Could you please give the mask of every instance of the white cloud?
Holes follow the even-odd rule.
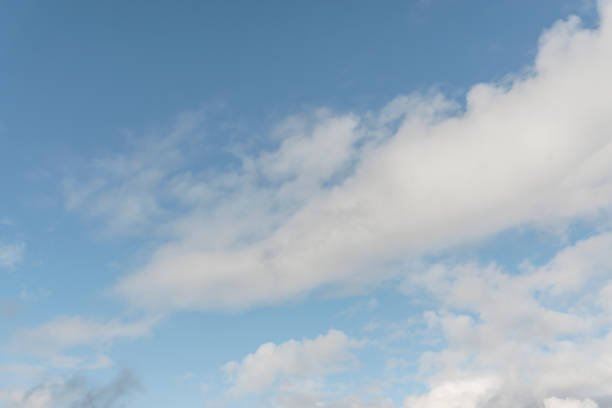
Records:
[[[578,400],[569,398],[563,399],[552,397],[544,400],[544,408],[598,408],[598,405],[593,401],[588,399],[582,400]]]
[[[98,170],[89,182],[68,187],[69,206],[108,219],[116,231],[161,220],[157,232],[166,239],[143,266],[118,282],[114,291],[129,302],[148,309],[238,309],[305,296],[317,289],[358,290],[400,273],[387,265],[413,260],[516,227],[563,228],[577,219],[608,218],[612,202],[612,81],[612,1],[600,2],[601,26],[585,30],[576,16],[557,23],[542,36],[535,63],[526,73],[498,83],[478,84],[467,93],[465,111],[439,94],[400,96],[378,112],[338,114],[325,110],[287,119],[274,130],[271,149],[236,153],[237,161],[223,170],[190,170],[181,144],[186,134],[198,128],[182,129],[131,155],[98,160]],[[612,288],[612,233],[604,233],[565,248],[544,266],[524,265],[512,274],[496,266],[438,264],[408,276],[402,287],[407,294],[426,287],[441,305],[425,315],[430,330],[441,334],[448,344],[443,350],[424,352],[420,361],[420,374],[431,390],[403,401],[406,408],[493,408],[541,406],[548,408],[594,408],[611,398],[612,336],[609,332]],[[315,339],[263,345],[253,353],[223,366],[234,394],[274,391],[276,405],[290,407],[392,406],[390,401],[326,394],[324,385],[304,383],[350,366],[354,342],[343,333],[334,331]],[[102,333],[101,325],[87,332]]]
[[[275,405],[279,408],[310,408],[314,407],[321,408],[395,408],[396,406],[391,399],[385,398],[364,399],[359,396],[351,394],[336,398],[316,392],[302,393],[284,394],[275,399]]]
[[[174,214],[164,227],[171,240],[159,247],[143,267],[118,282],[115,291],[129,302],[148,308],[243,308],[262,303],[273,303],[308,294],[318,288],[338,287],[351,292],[396,273],[385,265],[481,238],[516,226],[562,226],[578,217],[589,217],[609,210],[612,199],[612,117],[608,112],[612,102],[612,86],[608,73],[612,71],[612,4],[602,1],[600,29],[583,29],[576,17],[560,22],[542,36],[536,62],[528,74],[504,82],[475,85],[468,93],[465,113],[439,95],[400,97],[379,113],[335,115],[325,111],[288,121],[278,129],[279,146],[268,151],[241,155],[241,165],[223,173],[171,172],[165,175],[163,166],[156,168],[164,182],[145,184],[142,190],[158,205],[169,195],[190,209],[187,215]],[[139,171],[110,180],[117,185],[130,186],[139,179]],[[124,201],[109,184],[108,197],[117,203]],[[169,151],[174,152],[177,145],[170,143]]]
[[[344,370],[354,363],[354,358],[350,350],[359,346],[359,342],[349,338],[342,332],[335,330],[330,330],[327,334],[319,336],[313,339],[291,340],[280,344],[268,343],[262,345],[253,353],[246,356],[240,361],[231,361],[224,365],[223,369],[230,381],[231,385],[230,392],[237,394],[249,392],[261,392],[267,390],[278,382],[284,382],[290,379],[316,378],[328,374]]]
[[[512,394],[500,394],[502,386],[499,380],[493,377],[476,377],[468,379],[464,379],[446,382],[436,385],[426,394],[419,396],[408,396],[404,402],[404,408],[513,408],[532,407],[555,408],[600,408],[597,403],[590,399],[578,400],[580,399],[551,397],[538,400],[533,399],[528,395],[523,395],[519,392]]]
[[[61,316],[40,326],[31,328],[24,328],[17,330],[12,339],[11,346],[13,350],[24,352],[46,358],[55,366],[64,367],[76,367],[92,369],[107,367],[113,363],[107,356],[98,354],[93,361],[87,362],[81,358],[63,354],[65,352],[80,346],[99,348],[107,346],[118,339],[132,339],[148,335],[153,327],[159,320],[159,318],[149,318],[128,323],[115,319],[102,322],[85,319],[79,316]]]
[[[473,264],[449,266],[442,264],[434,265],[421,274],[411,274],[401,288],[412,296],[427,289],[438,303],[438,310],[426,313],[425,318],[432,329],[438,329],[448,344],[443,350],[424,353],[421,359],[421,373],[428,379],[433,390],[423,398],[408,399],[415,407],[436,406],[431,400],[447,394],[447,390],[464,389],[461,379],[467,378],[469,384],[481,384],[471,380],[492,374],[496,385],[490,392],[475,392],[466,396],[475,399],[465,407],[499,407],[501,401],[511,401],[513,407],[523,407],[551,396],[567,396],[580,399],[606,400],[612,397],[609,386],[612,381],[612,334],[610,330],[612,319],[603,300],[612,281],[612,262],[609,255],[612,249],[612,234],[606,233],[579,242],[562,250],[546,264],[538,267],[526,265],[516,273],[508,273],[493,265],[482,267]],[[554,399],[548,404],[552,407],[562,403]],[[487,404],[479,402],[482,397],[488,400]]]
[[[479,319],[495,328],[495,333],[506,333],[511,329],[515,338],[533,341],[547,341],[562,336],[595,332],[611,322],[610,318],[600,312],[601,304],[606,305],[607,284],[612,281],[612,263],[609,254],[612,249],[612,234],[607,233],[580,241],[562,250],[548,263],[539,267],[525,266],[521,273],[512,275],[503,271],[494,264],[483,267],[474,264],[454,265],[437,264],[430,266],[424,273],[410,275],[400,287],[407,294],[414,295],[424,287],[430,290],[447,308],[478,313]],[[469,316],[446,315],[440,318],[449,336],[455,338],[466,338],[474,334],[474,320]]]
[[[68,206],[108,220],[114,231],[162,220],[157,231],[167,239],[140,269],[118,281],[114,291],[129,302],[150,309],[234,309],[287,300],[326,287],[357,290],[399,273],[387,267],[397,261],[411,260],[516,227],[564,227],[577,219],[608,218],[612,202],[612,0],[600,2],[601,25],[596,29],[584,29],[576,16],[557,23],[541,37],[537,57],[527,73],[498,83],[478,84],[467,93],[465,111],[439,94],[399,96],[379,112],[338,114],[325,110],[286,119],[274,132],[275,148],[236,155],[240,162],[223,170],[188,171],[181,140],[195,127],[192,118],[155,144],[128,155],[97,160],[95,175],[84,183],[67,184]],[[430,392],[404,400],[405,408],[519,408],[542,405],[546,408],[593,408],[612,397],[612,336],[610,332],[612,303],[612,233],[603,233],[561,250],[551,261],[540,267],[526,264],[513,274],[497,266],[437,264],[407,277],[401,289],[408,294],[426,287],[441,305],[424,316],[431,330],[439,332],[448,343],[445,349],[423,353],[419,374],[428,381]],[[392,406],[387,399],[368,403],[360,397],[330,398],[315,379],[347,368],[354,361],[351,351],[357,344],[342,332],[334,331],[314,339],[263,344],[253,353],[224,365],[232,393],[258,393],[278,387],[277,405],[289,407]],[[24,339],[50,338],[51,350],[139,335],[149,328],[120,323],[96,323],[69,318],[17,335]]]
[[[360,365],[354,353],[367,343],[350,338],[341,331],[331,330],[326,334],[320,335],[313,339],[291,340],[280,344],[268,343],[262,345],[253,353],[247,355],[240,361],[232,361],[222,367],[230,384],[226,396],[233,398],[245,397],[254,394],[261,398],[262,405],[283,408],[305,408],[310,407],[333,408],[396,408],[392,399],[382,394],[378,387],[365,387],[354,389],[341,381],[330,381],[331,375],[355,370]]]
[[[443,383],[434,387],[429,393],[417,397],[413,396],[407,397],[404,403],[404,408],[474,408],[483,406],[487,401],[493,397],[499,386],[498,382],[494,379],[490,378],[476,378],[472,379]]]
[[[22,261],[25,250],[25,243],[16,243],[14,244],[0,244],[0,267],[11,268],[15,266]]]

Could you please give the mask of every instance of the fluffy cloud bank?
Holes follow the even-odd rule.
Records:
[[[378,113],[337,115],[324,111],[288,120],[276,129],[277,148],[239,156],[239,164],[226,171],[191,172],[181,167],[179,142],[184,131],[176,131],[158,144],[165,147],[135,154],[135,160],[119,156],[100,161],[96,182],[71,189],[92,201],[103,197],[104,213],[126,214],[125,204],[149,202],[134,207],[129,218],[140,222],[170,199],[183,210],[179,213],[165,213],[164,230],[170,240],[156,249],[145,266],[117,282],[116,293],[132,303],[149,308],[243,308],[264,303],[273,303],[331,286],[351,290],[393,274],[392,262],[444,249],[521,225],[564,225],[575,218],[593,216],[609,210],[612,199],[612,81],[612,7],[607,0],[600,5],[601,25],[596,29],[582,28],[576,16],[558,23],[543,35],[534,65],[527,73],[503,82],[475,85],[467,94],[465,111],[441,95],[400,97]]]

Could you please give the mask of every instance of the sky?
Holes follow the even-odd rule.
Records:
[[[5,1],[0,6],[0,408],[238,407],[312,408],[612,408],[612,0],[528,0],[239,1]]]

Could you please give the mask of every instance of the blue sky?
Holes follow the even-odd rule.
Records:
[[[262,1],[3,2],[0,26],[0,408],[96,407],[479,408],[508,407],[603,408],[612,403],[612,333],[612,276],[610,216],[612,205],[612,81],[612,2],[576,0],[503,1],[407,0],[403,1]]]

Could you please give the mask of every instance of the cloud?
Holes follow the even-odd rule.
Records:
[[[85,169],[77,176],[64,179],[64,189],[66,200],[66,208],[71,211],[78,211],[96,219],[104,219],[107,231],[113,233],[128,233],[135,229],[147,227],[152,219],[158,220],[164,218],[165,212],[160,202],[166,198],[159,190],[160,186],[168,180],[175,172],[179,171],[184,160],[184,153],[179,148],[181,141],[188,135],[192,133],[201,119],[201,112],[190,112],[180,116],[167,135],[162,138],[153,135],[137,142],[132,155],[118,154],[93,159],[91,165]]]
[[[332,380],[332,375],[344,372],[352,373],[360,365],[354,353],[360,349],[367,343],[349,337],[341,331],[331,329],[325,334],[312,339],[292,340],[279,344],[269,343],[263,344],[253,353],[247,355],[240,361],[231,361],[222,367],[227,377],[229,386],[226,395],[232,399],[256,395],[263,406],[273,406],[281,408],[303,408],[310,407],[333,408],[396,408],[392,399],[381,394],[379,388],[364,387],[358,390],[353,390],[341,381],[337,382]]]
[[[579,400],[567,398],[563,399],[552,397],[544,400],[544,408],[598,408],[598,405],[593,401],[588,399],[584,400]]]
[[[440,384],[422,396],[408,396],[404,402],[404,408],[513,408],[532,407],[555,408],[599,408],[598,404],[589,399],[580,400],[576,399],[551,397],[540,400],[533,400],[528,396],[517,393],[509,395],[500,394],[501,384],[496,378],[477,377],[469,379],[453,381]]]
[[[286,119],[275,128],[263,148],[230,147],[235,154],[218,168],[189,164],[186,138],[199,131],[198,119],[184,116],[170,133],[127,154],[97,159],[89,177],[66,182],[68,208],[108,221],[111,231],[155,231],[163,240],[141,267],[119,280],[113,291],[127,302],[149,310],[212,309],[242,309],[306,296],[317,290],[365,291],[386,278],[405,276],[400,290],[414,298],[426,291],[436,302],[423,316],[427,329],[447,342],[421,354],[418,377],[426,382],[430,391],[405,398],[405,408],[528,408],[594,408],[611,401],[612,365],[612,301],[612,234],[605,231],[566,247],[544,265],[523,264],[510,272],[495,264],[440,262],[409,273],[394,266],[430,255],[443,255],[457,246],[479,240],[512,228],[565,228],[575,221],[609,220],[612,198],[612,0],[599,2],[600,26],[594,29],[583,28],[577,16],[558,22],[542,35],[534,63],[523,72],[499,82],[476,84],[465,96],[465,106],[440,94],[399,96],[381,110],[363,113],[339,113],[324,109]],[[295,407],[393,406],[389,399],[367,401],[359,395],[332,396],[318,379],[352,366],[357,343],[344,333],[333,330],[316,338],[264,344],[253,353],[224,365],[230,394],[272,393],[278,406]],[[64,350],[79,345],[139,335],[150,327],[119,323],[98,323],[69,318],[19,334],[32,349]],[[389,342],[406,337],[406,329],[399,324]],[[50,344],[36,344],[36,338],[51,338]]]
[[[612,246],[612,234],[604,233],[580,241],[561,250],[546,264],[537,267],[525,263],[514,273],[507,272],[495,265],[480,266],[474,264],[454,265],[439,264],[431,266],[421,274],[410,274],[401,289],[410,296],[417,296],[425,290],[432,296],[437,309],[424,314],[430,329],[445,339],[447,346],[439,351],[427,351],[421,356],[420,373],[430,383],[431,391],[423,397],[410,397],[405,406],[417,408],[435,406],[437,398],[470,399],[465,407],[498,407],[503,406],[526,407],[554,396],[581,400],[608,401],[612,396],[609,385],[612,381],[612,370],[606,362],[612,359],[612,319],[608,310],[607,295],[612,279],[612,262],[609,256]],[[551,399],[546,406],[564,406],[563,400]],[[579,403],[567,400],[568,407]],[[458,392],[464,397],[452,396]],[[587,401],[579,404],[593,405]]]
[[[12,226],[15,224],[13,220],[7,217],[0,217],[0,226]]]
[[[84,379],[78,376],[67,379],[61,378],[52,378],[27,390],[15,390],[11,392],[0,392],[0,400],[5,400],[7,408],[111,408],[123,406],[119,403],[127,396],[140,388],[140,384],[130,371],[124,370],[107,385],[100,387],[94,387],[86,383]]]
[[[330,330],[327,334],[319,336],[313,339],[291,340],[281,344],[267,343],[262,345],[253,353],[246,356],[240,361],[232,361],[225,364],[223,368],[231,384],[230,393],[237,394],[259,392],[265,391],[278,382],[285,382],[289,379],[310,379],[345,370],[355,362],[351,350],[359,346],[358,342],[347,337],[342,331]]]
[[[404,403],[404,408],[473,408],[480,407],[490,399],[498,386],[495,379],[487,378],[477,378],[475,379],[443,383],[433,388],[429,393],[417,397],[413,396],[407,397]]]
[[[39,374],[45,370],[42,366],[23,364],[0,364],[0,374],[4,374],[6,373],[10,374],[14,376],[33,376]]]
[[[24,352],[49,359],[53,365],[64,367],[98,368],[107,367],[112,363],[110,359],[103,355],[98,355],[94,361],[85,364],[81,358],[63,354],[65,352],[81,346],[100,348],[120,339],[132,339],[148,335],[160,318],[148,318],[128,323],[115,319],[102,322],[85,319],[79,316],[61,316],[37,327],[20,329],[15,332],[11,344],[13,350]]]
[[[336,288],[354,292],[398,273],[391,265],[520,226],[542,227],[566,225],[577,218],[586,219],[609,212],[612,197],[612,118],[608,112],[612,101],[612,87],[608,74],[612,69],[612,5],[608,1],[600,3],[601,25],[596,29],[582,28],[576,16],[557,23],[542,36],[535,63],[526,73],[498,83],[477,84],[467,93],[465,110],[438,94],[400,97],[379,112],[337,114],[326,110],[289,119],[274,132],[275,147],[243,152],[224,170],[164,172],[164,166],[155,167],[164,181],[141,189],[160,205],[169,197],[184,207],[163,225],[168,241],[157,248],[144,266],[117,282],[115,292],[131,304],[154,309],[239,309],[304,296],[319,288]],[[126,202],[113,186],[125,186],[126,195],[140,178],[139,170],[101,181],[113,202]],[[178,145],[171,143],[166,148],[173,153]]]
[[[482,321],[495,326],[496,333],[505,333],[512,330],[514,338],[535,341],[547,341],[558,337],[596,331],[612,321],[601,312],[602,307],[607,307],[607,297],[608,285],[612,278],[612,262],[608,255],[612,249],[612,234],[606,233],[580,241],[560,251],[547,264],[537,267],[524,264],[521,273],[511,274],[492,264],[483,267],[475,264],[433,264],[420,274],[412,274],[399,286],[405,294],[413,296],[426,287],[446,308],[477,313]],[[473,320],[470,316],[456,317],[448,316],[449,335],[465,330],[472,333]]]
[[[15,266],[22,261],[25,250],[25,243],[16,243],[14,244],[0,244],[0,268],[11,268]]]
[[[364,399],[356,395],[348,395],[336,398],[315,392],[305,393],[284,394],[275,399],[275,406],[282,408],[309,408],[313,407],[324,408],[395,408],[396,406],[393,401],[387,398],[369,399]]]

